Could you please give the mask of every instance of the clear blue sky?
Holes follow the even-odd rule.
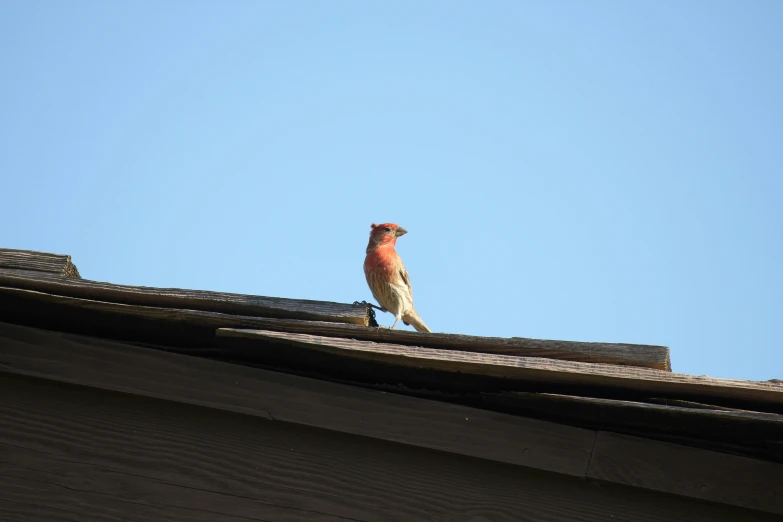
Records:
[[[85,278],[117,283],[188,288],[346,302],[371,299],[361,268],[371,222],[396,222],[410,231],[397,245],[412,277],[418,311],[434,331],[483,335],[661,344],[671,346],[674,371],[751,380],[783,377],[783,1],[477,1],[377,2],[165,1],[111,2],[7,1],[0,4],[0,220],[0,246],[70,254]]]

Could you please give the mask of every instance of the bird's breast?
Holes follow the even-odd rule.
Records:
[[[395,252],[388,253],[375,251],[367,254],[364,264],[364,269],[366,274],[375,273],[378,275],[388,275],[390,276],[399,270],[399,258]]]

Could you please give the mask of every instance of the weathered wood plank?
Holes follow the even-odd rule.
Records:
[[[773,515],[607,483],[600,487],[577,478],[399,444],[171,402],[22,377],[0,376],[0,505],[0,519],[6,521],[27,520],[129,521],[234,520],[307,521],[450,522],[597,522],[615,519],[630,522],[730,522],[768,522],[776,519]]]
[[[783,465],[732,455],[724,455],[720,458],[715,458],[716,453],[683,446],[600,431],[587,474],[588,478],[692,497],[714,502],[725,503],[783,515]]]
[[[211,341],[212,331],[205,335],[204,326],[213,330],[222,327],[249,328],[319,335],[445,349],[512,355],[541,357],[586,362],[599,362],[670,370],[669,351],[666,347],[601,343],[586,343],[514,338],[510,339],[449,334],[436,334],[374,328],[331,322],[244,316],[198,310],[178,309],[122,304],[60,296],[35,291],[0,287],[0,313],[5,299],[29,299],[37,311],[45,303],[71,309],[83,314],[88,310],[131,319],[130,332],[123,332],[121,325],[115,322],[111,328],[117,334],[139,334],[138,321],[149,320],[164,323],[168,322],[184,328],[177,331],[184,344],[193,345],[204,344],[205,338]],[[91,328],[96,328],[96,321],[84,315],[75,315],[68,320],[74,323],[82,322]],[[64,314],[63,312],[40,314],[42,322]],[[161,339],[149,338],[148,342],[161,342]],[[188,326],[195,329],[192,335],[188,335]],[[21,310],[19,306],[12,304],[10,308]]]
[[[81,502],[77,509],[84,514],[98,515],[102,521],[110,513],[123,516],[118,520],[135,519],[139,512],[147,512],[144,521],[153,512],[156,520],[225,520],[236,522],[251,520],[304,522],[328,519],[323,513],[302,508],[297,494],[289,495],[287,505],[280,505],[262,498],[248,498],[207,488],[198,489],[121,471],[115,468],[90,464],[16,447],[0,445],[0,497],[35,504],[39,510],[61,505],[75,505],[73,495]],[[38,511],[37,520],[52,520]],[[337,512],[337,500],[333,499],[331,508]],[[148,438],[150,443],[156,442],[153,436]],[[344,513],[351,510],[342,506]]]
[[[505,379],[513,379],[588,386],[597,386],[619,390],[626,389],[660,395],[672,395],[682,397],[705,397],[752,402],[773,411],[783,409],[783,385],[766,382],[735,380],[686,375],[644,368],[498,355],[432,349],[281,332],[220,328],[216,337],[227,344],[244,342],[248,348],[255,347],[259,353],[287,346],[292,346],[316,352],[323,352],[349,359],[369,361],[386,365],[437,370],[465,375],[479,375]]]
[[[513,337],[507,342],[508,350],[466,350],[501,354],[548,358],[586,362],[644,367],[668,371],[672,371],[669,348],[664,346],[621,343],[584,342],[534,339],[531,338]],[[454,347],[461,344],[459,339],[445,339],[442,348],[461,349]],[[485,338],[489,340],[505,340],[501,338]],[[386,342],[397,342],[390,338]],[[415,343],[398,343],[412,345]],[[421,346],[427,345],[416,343]]]
[[[63,255],[24,250],[20,250],[0,248],[0,269],[7,269],[46,272],[55,274],[70,278],[80,278],[79,272],[74,264],[73,264],[69,255]]]
[[[0,372],[32,376],[221,409],[265,418],[323,428],[577,476],[584,476],[594,436],[592,431],[450,404],[369,390],[204,359],[174,354],[98,339],[57,333],[0,323]]]
[[[0,285],[16,288],[52,293],[57,295],[135,305],[200,310],[232,314],[313,320],[368,325],[368,306],[321,301],[279,298],[219,292],[120,285],[59,276],[42,272],[27,272],[21,275],[18,271],[0,269]]]
[[[574,396],[545,393],[512,392],[499,394],[482,394],[483,404],[493,410],[574,425],[591,429],[611,431],[689,445],[779,462],[783,463],[783,453],[776,452],[772,446],[777,441],[783,442],[783,415],[721,408],[712,410],[703,405],[699,408],[645,403],[632,401]],[[684,401],[676,401],[691,405],[696,404]]]
[[[167,505],[154,504],[116,495],[102,494],[70,487],[74,482],[84,487],[86,481],[90,486],[90,479],[81,481],[70,477],[58,477],[48,473],[31,469],[26,472],[27,478],[13,474],[7,477],[0,462],[0,519],[4,522],[27,522],[36,521],[59,522],[235,522],[287,520],[305,521],[314,519],[300,518],[292,519],[253,518],[232,516],[210,510],[196,510]]]
[[[148,343],[165,344],[173,351],[225,359],[264,363],[269,351],[260,351],[251,343],[238,349],[233,346],[215,347],[214,340],[215,328],[224,327],[273,329],[296,328],[299,324],[288,325],[289,321],[284,321],[271,326],[270,320],[196,311],[133,306],[57,296],[33,291],[0,287],[0,319],[17,323]],[[571,378],[561,381],[544,378],[513,381],[515,389],[616,398],[633,398],[648,397],[652,394],[645,388],[637,389],[632,386],[617,387],[607,386],[605,380],[595,379],[587,383]],[[679,388],[667,389],[670,398],[679,399],[689,398],[702,402],[720,402],[714,397],[683,397]],[[754,401],[739,401],[733,398],[723,405],[755,410],[760,409]],[[458,383],[466,385],[468,381],[464,377],[457,380],[450,378],[445,382],[430,381],[432,385],[447,386]],[[405,382],[412,374],[408,371],[404,376],[394,375],[395,380],[385,382]],[[373,370],[363,376],[381,379],[380,374]],[[321,364],[319,374],[326,375],[331,369]],[[767,405],[765,411],[783,411],[783,408]],[[488,388],[479,387],[473,391],[493,391]],[[668,396],[657,392],[652,395]],[[513,382],[504,378],[503,383]]]

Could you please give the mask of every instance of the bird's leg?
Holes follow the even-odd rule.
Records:
[[[358,302],[360,301],[356,301],[352,304],[356,305],[365,304],[363,305],[369,306],[372,308],[374,308],[383,312],[388,312],[385,308],[377,306],[377,305],[364,301]]]
[[[395,321],[391,327],[390,329],[394,329],[397,323],[400,319],[399,315],[398,317],[396,317]]]

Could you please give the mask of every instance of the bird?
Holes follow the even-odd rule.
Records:
[[[377,224],[372,223],[364,264],[365,277],[373,295],[380,305],[380,310],[394,314],[395,319],[392,330],[401,319],[405,325],[411,325],[419,332],[431,332],[414,308],[412,289],[407,271],[400,257],[395,250],[396,239],[407,233],[404,228],[392,223]]]

